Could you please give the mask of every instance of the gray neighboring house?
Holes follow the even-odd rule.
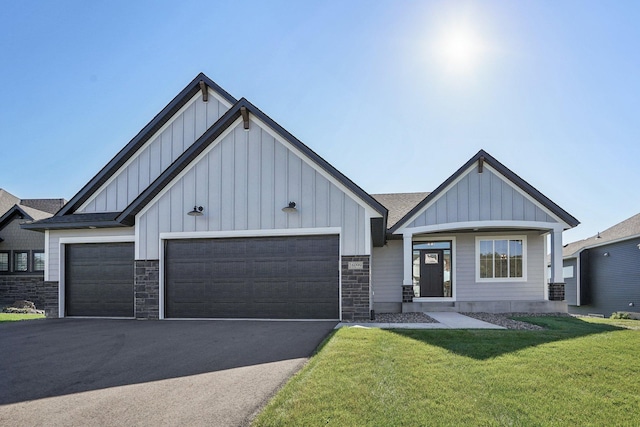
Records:
[[[482,149],[431,193],[403,193],[372,196],[244,98],[235,98],[202,73],[197,76],[53,217],[22,226],[45,235],[45,283],[58,297],[48,302],[48,317],[195,318],[321,319],[360,320],[370,318],[372,311],[567,311],[562,280],[562,233],[580,222]],[[550,234],[553,269],[549,281],[545,280],[546,241]]]
[[[637,214],[592,237],[565,245],[563,250],[566,299],[570,313],[603,315],[608,318],[613,312],[620,311],[640,312],[640,214]]]
[[[45,219],[54,215],[65,203],[65,199],[21,199],[0,188],[0,306],[8,305],[18,300],[29,300],[35,303],[38,308],[44,308],[43,282],[45,267],[45,236],[41,233],[22,229],[20,224]]]

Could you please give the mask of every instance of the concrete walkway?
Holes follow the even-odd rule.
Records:
[[[506,328],[463,315],[456,312],[428,312],[424,313],[439,323],[347,323],[339,323],[335,328],[346,327],[359,327],[389,329],[506,329]]]

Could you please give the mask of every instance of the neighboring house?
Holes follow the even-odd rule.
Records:
[[[591,314],[608,316],[617,311],[627,311],[636,312],[640,311],[640,213],[592,237],[566,245],[563,251],[564,257],[564,274],[566,285],[566,300],[569,306],[569,312],[577,314]]]
[[[8,305],[18,300],[29,300],[35,303],[38,308],[43,307],[44,301],[42,293],[42,285],[45,267],[45,258],[44,254],[45,240],[44,234],[32,231],[20,229],[22,223],[44,219],[50,217],[64,205],[64,199],[20,199],[0,188],[0,306]]]
[[[51,316],[83,316],[171,318],[366,319],[373,311],[412,311],[426,309],[484,311],[566,311],[562,278],[562,231],[577,225],[578,221],[482,150],[432,193],[398,194],[371,196],[244,98],[237,100],[201,73],[179,94],[54,216],[23,227],[46,233],[46,284],[58,289],[57,312],[47,312]],[[552,234],[553,274],[548,292],[544,277],[546,235]]]

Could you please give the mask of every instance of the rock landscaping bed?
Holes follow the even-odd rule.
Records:
[[[21,300],[15,302],[11,305],[4,308],[2,312],[6,313],[15,314],[44,314],[44,310],[38,310],[33,302],[29,301]]]
[[[566,313],[504,313],[466,312],[460,314],[510,329],[523,330],[543,330],[544,328],[540,326],[525,322],[514,320],[513,317],[539,317],[552,316],[556,317],[561,316],[566,317],[570,317],[570,315]]]
[[[408,313],[375,313],[375,320],[347,321],[342,321],[345,323],[438,323],[436,320],[421,312],[410,312]]]

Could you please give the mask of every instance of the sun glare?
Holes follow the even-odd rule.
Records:
[[[470,28],[462,28],[450,28],[443,32],[436,43],[436,51],[441,61],[448,71],[459,73],[465,73],[472,72],[477,66],[482,56],[484,49],[482,41],[474,31]]]

